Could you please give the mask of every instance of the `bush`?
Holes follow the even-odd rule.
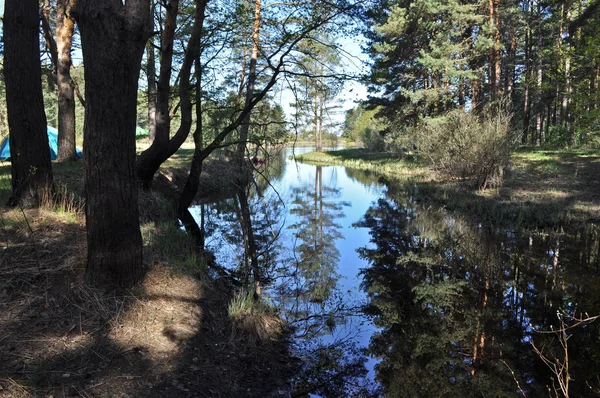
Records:
[[[431,119],[424,122],[419,132],[417,139],[420,154],[437,172],[449,177],[472,181],[480,189],[499,187],[503,182],[504,172],[508,165],[511,152],[518,141],[518,137],[512,132],[511,125],[512,114],[501,103],[479,113],[471,111],[456,110],[452,111],[442,118]]]

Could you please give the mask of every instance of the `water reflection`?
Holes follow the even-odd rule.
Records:
[[[270,156],[266,169],[258,169],[254,181],[235,197],[219,200],[209,204],[205,210],[205,224],[215,227],[207,238],[207,247],[215,251],[219,263],[229,265],[230,274],[243,286],[248,279],[259,279],[264,287],[262,298],[278,307],[286,321],[294,328],[295,354],[303,360],[304,366],[295,381],[297,394],[309,393],[327,397],[338,397],[365,390],[370,383],[366,375],[371,366],[362,351],[367,345],[372,327],[362,312],[365,298],[359,287],[358,272],[366,263],[359,258],[356,249],[369,239],[366,230],[357,231],[352,225],[380,193],[381,184],[373,183],[370,189],[348,176],[343,167],[316,167],[297,163],[287,157],[288,153],[281,156]],[[195,208],[196,218],[202,214]],[[251,251],[253,235],[255,249]],[[255,260],[258,268],[252,265]]]
[[[295,332],[295,353],[305,363],[295,381],[295,396],[314,394],[325,397],[356,396],[423,397],[458,396],[561,396],[561,385],[568,381],[570,396],[600,396],[600,353],[598,347],[600,321],[578,325],[575,319],[600,313],[599,282],[600,235],[598,226],[588,224],[568,234],[561,230],[550,233],[500,230],[474,225],[442,209],[425,208],[412,200],[409,193],[419,187],[382,181],[371,173],[336,167],[324,167],[295,163],[283,152],[270,158],[266,168],[257,170],[255,181],[231,198],[222,199],[195,209],[197,219],[207,228],[205,244],[215,252],[220,264],[228,264],[235,281],[260,281],[263,298],[277,306]],[[568,363],[569,380],[556,373]],[[564,334],[551,332],[564,329]]]
[[[365,309],[381,330],[372,337],[368,352],[378,357],[377,376],[385,396],[529,396],[562,396],[555,369],[544,364],[531,345],[532,341],[558,368],[569,361],[569,372],[576,383],[570,382],[571,396],[588,396],[599,391],[597,354],[590,356],[596,345],[589,340],[598,337],[598,325],[593,323],[583,328],[568,329],[568,353],[560,343],[560,334],[538,332],[561,329],[557,310],[573,315],[599,312],[596,274],[588,271],[592,258],[581,253],[594,253],[597,248],[597,228],[588,226],[575,236],[534,234],[488,230],[470,226],[442,210],[422,209],[407,199],[395,200],[387,198],[375,203],[357,225],[369,228],[374,248],[359,249],[362,257],[368,260],[370,266],[363,270],[363,285],[371,301]],[[579,263],[572,255],[589,258]],[[581,280],[578,273],[586,272],[586,280]]]

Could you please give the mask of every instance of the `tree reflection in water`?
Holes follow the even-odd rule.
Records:
[[[338,220],[344,216],[343,210],[348,204],[340,199],[341,190],[335,186],[335,172],[324,175],[322,167],[315,167],[309,183],[292,185],[286,208],[276,192],[265,189],[266,185],[259,174],[256,182],[233,198],[222,200],[212,205],[207,217],[207,225],[219,225],[219,236],[225,238],[226,246],[219,240],[220,262],[239,265],[231,270],[231,274],[240,285],[246,285],[250,274],[259,275],[263,290],[262,299],[276,306],[291,327],[294,337],[294,351],[302,360],[303,365],[294,381],[295,387],[294,396],[306,396],[310,393],[325,397],[354,396],[358,394],[366,396],[369,384],[366,378],[365,357],[357,345],[357,315],[361,315],[361,303],[353,302],[353,297],[340,290],[338,269],[340,253],[336,243],[343,238]],[[228,255],[223,256],[224,245],[232,250]],[[251,224],[254,244],[247,232]],[[260,269],[253,273],[253,260]],[[209,246],[215,248],[215,241],[211,240]],[[286,221],[284,211],[290,215]]]
[[[590,269],[589,253],[597,256],[597,227],[593,231],[596,244],[590,244],[589,233],[566,236],[490,231],[472,227],[442,211],[424,210],[405,199],[403,205],[391,199],[381,199],[371,207],[357,226],[369,228],[373,246],[358,250],[370,265],[363,272],[363,286],[371,302],[364,310],[381,330],[371,337],[369,352],[380,360],[375,370],[384,395],[393,397],[490,396],[554,396],[558,389],[554,376],[533,351],[531,340],[551,357],[564,360],[564,354],[554,335],[538,333],[558,327],[556,314],[558,310],[579,314],[600,312],[597,277]],[[571,382],[571,396],[586,396],[599,392],[598,324],[570,330],[569,347],[570,373],[576,382]],[[581,279],[582,272],[588,276],[586,280]]]
[[[366,379],[367,370],[365,366],[366,359],[356,343],[357,328],[341,327],[338,333],[334,333],[337,328],[352,321],[359,309],[339,287],[338,283],[340,276],[337,272],[340,254],[335,242],[343,238],[337,219],[344,217],[343,208],[350,204],[339,200],[340,189],[323,184],[323,167],[315,166],[315,183],[293,188],[290,213],[294,220],[288,227],[292,234],[292,257],[285,263],[294,265],[285,282],[278,285],[277,290],[288,320],[296,329],[296,336],[300,338],[299,351],[306,365],[297,377],[295,396],[304,396],[309,393],[325,397],[333,397],[361,395],[366,396],[369,390],[369,384]]]
[[[559,334],[540,332],[560,328],[557,311],[578,317],[600,313],[599,279],[600,236],[598,226],[590,223],[568,234],[497,230],[474,225],[442,209],[424,208],[408,199],[406,186],[389,183],[385,194],[376,178],[367,173],[334,168],[301,165],[296,169],[289,160],[286,166],[271,166],[261,173],[279,175],[285,184],[281,199],[265,181],[257,180],[244,194],[212,204],[203,212],[208,247],[217,248],[220,264],[237,264],[232,275],[240,285],[249,273],[241,207],[248,205],[260,278],[264,288],[263,299],[275,305],[293,327],[296,354],[304,360],[302,369],[295,381],[298,397],[310,393],[328,397],[381,395],[394,397],[483,396],[555,396],[559,388],[557,379],[530,346],[532,341],[552,363],[564,363],[568,353],[571,396],[600,396],[599,321],[567,330],[568,352],[562,348]],[[365,241],[362,228],[370,230],[371,243],[358,251],[363,259],[362,283],[369,305],[352,298],[342,286],[350,280],[339,276],[358,264],[339,264],[344,255],[356,248],[342,233]],[[366,381],[365,353],[359,349],[357,334],[366,313],[379,329],[372,335],[367,354],[377,357],[375,376],[382,390],[373,392]],[[357,201],[349,209],[343,199],[358,193],[379,200],[358,210]],[[343,219],[345,212],[359,220],[354,231],[339,228],[350,220]],[[565,317],[567,327],[575,322]],[[336,180],[348,177],[342,185]]]

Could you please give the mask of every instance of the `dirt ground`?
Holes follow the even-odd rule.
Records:
[[[43,210],[20,211],[0,208],[0,397],[268,397],[289,396],[289,380],[300,365],[289,355],[284,326],[275,319],[267,332],[258,335],[227,315],[232,290],[225,280],[209,280],[204,272],[186,274],[173,269],[154,255],[152,245],[145,246],[145,261],[148,271],[143,283],[130,290],[101,289],[87,286],[83,280],[86,255],[84,216]]]

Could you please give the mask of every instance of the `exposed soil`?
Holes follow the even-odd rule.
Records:
[[[0,251],[0,397],[268,397],[289,395],[289,380],[299,366],[289,355],[285,329],[279,319],[263,320],[273,326],[258,333],[245,323],[230,319],[227,309],[233,291],[224,279],[211,280],[201,271],[186,274],[175,270],[156,256],[152,245],[145,246],[145,261],[148,271],[144,281],[134,289],[124,290],[88,287],[83,280],[86,255],[84,216],[44,210],[21,211],[1,208]]]

